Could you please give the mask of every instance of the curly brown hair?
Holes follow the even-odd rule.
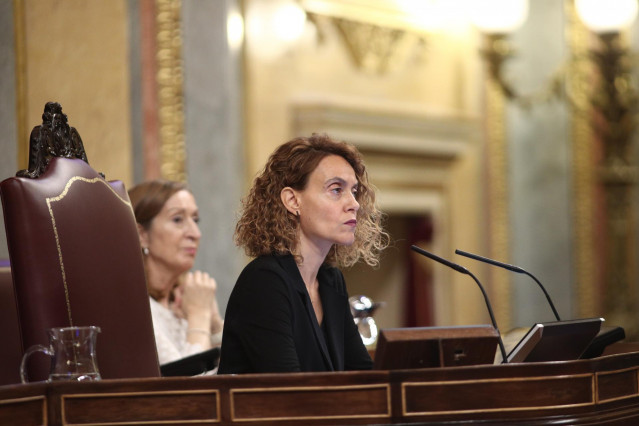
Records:
[[[382,228],[383,214],[378,209],[375,202],[375,188],[368,180],[368,176],[360,154],[355,147],[345,142],[335,140],[324,134],[314,134],[309,137],[298,137],[287,142],[278,147],[269,158],[263,170],[255,179],[247,197],[242,200],[241,217],[236,225],[235,241],[238,246],[243,247],[249,257],[272,254],[293,254],[298,262],[303,260],[297,250],[299,220],[285,208],[280,196],[282,189],[288,187],[298,190],[305,189],[310,175],[324,157],[335,155],[344,158],[354,170],[358,183],[357,200],[359,204],[354,244],[347,246],[333,245],[325,261],[341,266],[351,266],[360,259],[372,266],[377,266],[379,253],[388,245],[388,235]]]

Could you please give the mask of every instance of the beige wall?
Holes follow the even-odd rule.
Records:
[[[83,140],[90,164],[97,170],[105,173],[107,179],[120,179],[128,185],[132,182],[132,171],[129,98],[129,68],[126,0],[23,0],[24,26],[24,50],[21,54],[24,61],[20,74],[24,81],[25,96],[17,99],[25,114],[25,127],[27,132],[42,122],[41,117],[45,103],[49,101],[58,101],[69,118],[69,124],[77,129]],[[19,143],[27,144],[28,135],[21,135]],[[21,168],[26,166],[26,158],[22,158]]]
[[[310,37],[274,58],[262,58],[260,52],[267,47],[260,44],[262,40],[253,38],[249,27],[246,36],[247,55],[246,70],[246,92],[248,172],[252,175],[261,167],[273,148],[291,137],[292,128],[290,108],[297,100],[320,99],[341,99],[348,103],[364,106],[379,105],[397,106],[403,109],[413,108],[422,113],[431,112],[435,115],[446,113],[478,115],[479,59],[474,44],[453,34],[427,36],[426,48],[420,49],[416,46],[404,55],[398,56],[388,73],[380,75],[358,69],[353,63],[336,30],[329,25],[323,25],[327,37],[321,42],[317,42]],[[246,9],[248,15],[252,6],[265,0],[249,0]]]

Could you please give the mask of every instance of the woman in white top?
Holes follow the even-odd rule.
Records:
[[[206,350],[220,344],[223,321],[219,313],[216,297],[216,281],[206,273],[200,271],[188,272],[193,266],[201,236],[198,224],[199,218],[198,210],[194,197],[184,184],[170,181],[156,180],[138,184],[128,192],[136,218],[144,260],[159,362],[163,364]]]

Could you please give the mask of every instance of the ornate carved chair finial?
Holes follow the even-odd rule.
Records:
[[[76,129],[68,125],[67,116],[62,112],[62,108],[60,104],[56,102],[47,102],[42,116],[43,124],[33,128],[30,136],[29,157],[28,169],[21,170],[17,172],[16,176],[20,177],[37,178],[45,171],[51,159],[55,157],[74,158],[80,159],[88,163],[82,140]]]

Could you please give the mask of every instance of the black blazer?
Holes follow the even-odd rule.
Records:
[[[243,373],[359,370],[372,368],[372,362],[359,334],[351,313],[343,277],[339,269],[323,265],[318,272],[319,292],[323,307],[323,325],[319,325],[301,275],[292,255],[280,256],[260,256],[246,266],[240,275],[230,296],[225,316],[219,374]]]

